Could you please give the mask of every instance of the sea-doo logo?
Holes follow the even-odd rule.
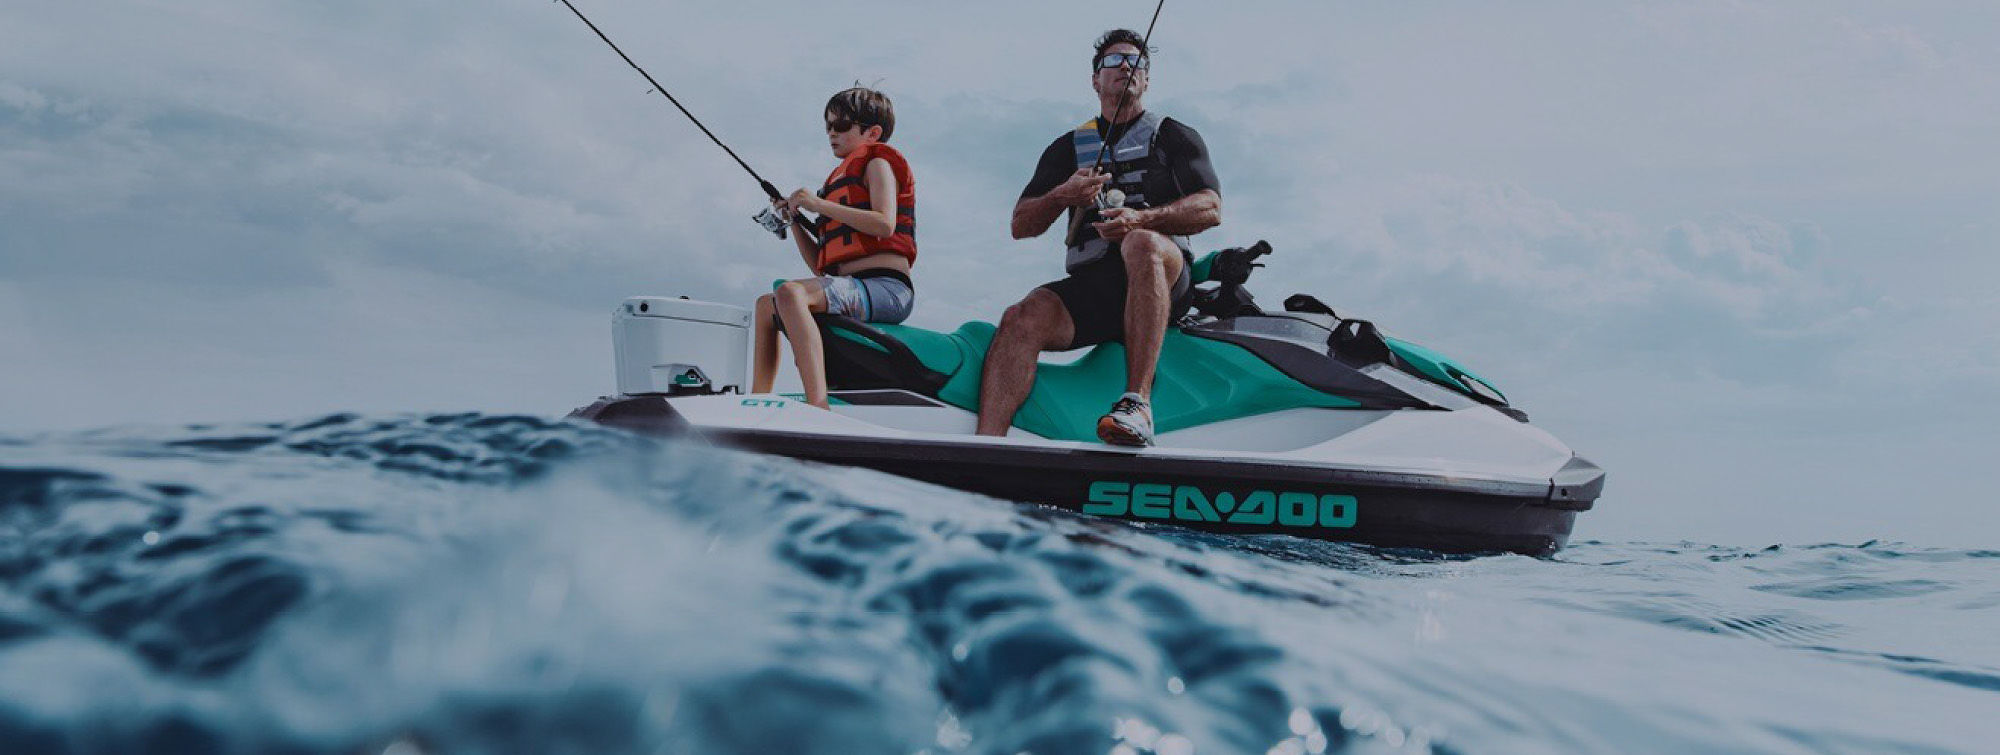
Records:
[[[1357,522],[1358,502],[1355,496],[1296,492],[1251,491],[1240,499],[1232,492],[1218,492],[1211,495],[1196,486],[1100,481],[1091,483],[1083,510],[1086,514],[1168,520],[1188,522],[1225,522],[1235,524],[1264,525],[1277,524],[1289,527],[1349,528]]]
[[[742,400],[741,405],[749,407],[772,408],[780,408],[785,406],[786,402],[782,400],[770,399],[760,399],[748,398]]]

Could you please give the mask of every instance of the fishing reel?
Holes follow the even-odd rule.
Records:
[[[752,216],[753,220],[768,231],[774,233],[779,239],[788,239],[787,229],[790,225],[789,219],[785,217],[773,206],[766,206],[759,212]]]
[[[1124,207],[1127,196],[1123,191],[1114,187],[1098,193],[1092,200],[1092,207],[1101,219],[1105,210]],[[1073,217],[1064,241],[1065,245],[1075,245],[1081,228],[1090,217],[1090,213],[1075,213]]]

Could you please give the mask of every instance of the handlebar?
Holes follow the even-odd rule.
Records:
[[[1231,284],[1240,285],[1245,283],[1255,268],[1264,267],[1254,261],[1273,252],[1272,246],[1266,241],[1260,240],[1250,247],[1226,249],[1218,253],[1210,271],[1209,279],[1226,285]]]

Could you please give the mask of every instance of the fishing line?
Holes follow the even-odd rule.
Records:
[[[1149,40],[1165,0],[1159,0],[1146,32],[1142,37],[1139,54],[1150,63],[1150,51]],[[1112,114],[1114,118],[1122,113],[1123,109],[1128,102],[1140,70],[1135,63],[1132,76],[1121,93],[1120,99]],[[1106,123],[1105,148],[1100,150],[1093,167],[1093,171],[1101,169],[1106,155],[1113,151],[1116,142],[1110,138],[1112,129],[1116,127],[1116,123]],[[1129,125],[1126,130],[1129,134]]]
[[[758,182],[761,189],[773,200],[784,199],[774,185],[760,175],[711,131],[690,111],[662,85],[625,53],[569,0],[557,0],[566,6],[631,67],[649,82],[655,90],[665,97],[719,147]],[[795,216],[801,232],[817,244],[817,238],[808,228],[803,212]],[[775,228],[765,224],[782,238],[784,234],[782,224]]]

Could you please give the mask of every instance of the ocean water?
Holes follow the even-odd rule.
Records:
[[[1350,752],[2000,752],[2000,553],[1885,543],[1722,547],[1690,543],[1576,543],[1554,558],[1434,556],[1280,537],[1234,538],[1103,521],[856,470],[823,467],[528,416],[458,415],[373,417],[339,415],[287,423],[108,430],[0,438],[0,752],[1289,753]]]

